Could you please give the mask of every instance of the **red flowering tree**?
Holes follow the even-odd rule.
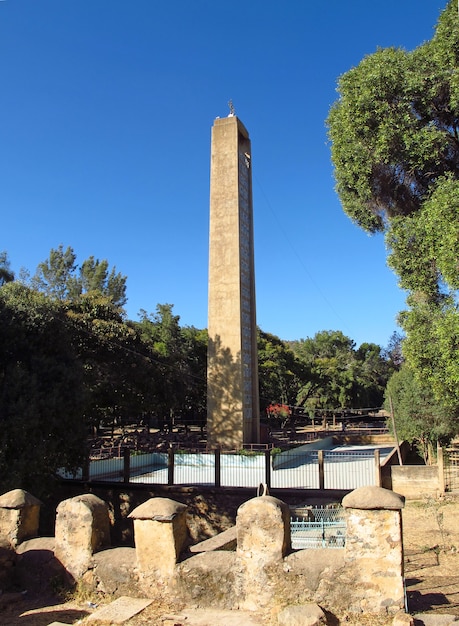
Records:
[[[268,420],[275,420],[282,423],[287,421],[291,416],[292,412],[288,405],[282,404],[277,403],[275,404],[270,404],[266,409]]]

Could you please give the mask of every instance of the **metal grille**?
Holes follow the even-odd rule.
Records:
[[[444,466],[445,486],[445,490],[449,492],[459,490],[459,449],[450,448],[444,451]]]
[[[346,526],[343,507],[323,508],[312,508],[306,507],[301,509],[297,508],[292,511],[291,524],[292,549],[321,548],[341,548],[345,546]]]

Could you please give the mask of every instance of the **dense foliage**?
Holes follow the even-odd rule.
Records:
[[[338,84],[339,98],[330,111],[328,121],[337,190],[345,212],[361,227],[369,232],[384,231],[389,253],[388,263],[399,276],[401,287],[408,292],[407,303],[409,308],[400,315],[400,322],[406,334],[403,344],[404,356],[414,375],[448,410],[452,417],[459,416],[459,362],[457,355],[459,316],[457,293],[459,285],[459,219],[459,23],[457,1],[451,0],[441,14],[433,38],[410,52],[395,48],[379,49],[341,77]]]
[[[126,277],[117,272],[114,267],[109,273],[107,260],[98,261],[92,256],[85,260],[79,267],[76,263],[76,255],[71,246],[64,250],[62,244],[56,249],[52,249],[48,259],[39,264],[36,272],[31,281],[31,286],[45,293],[49,296],[64,301],[76,301],[82,294],[95,292],[107,296],[115,306],[122,307],[126,302]]]
[[[0,287],[0,486],[4,490],[20,487],[28,489],[37,494],[42,494],[50,478],[60,466],[71,470],[79,466],[85,454],[86,431],[82,416],[84,408],[85,394],[83,382],[83,366],[72,345],[72,333],[66,321],[66,312],[61,303],[51,302],[47,297],[16,282],[10,282]]]
[[[102,426],[114,426],[126,423],[170,424],[172,419],[202,425],[206,422],[206,401],[207,331],[180,325],[180,317],[174,314],[172,304],[158,304],[154,313],[140,312],[139,322],[128,321],[120,302],[125,296],[125,278],[109,270],[107,261],[95,262],[93,256],[78,267],[72,248],[51,250],[48,260],[40,264],[33,278],[15,281],[5,252],[0,258],[0,378],[0,488],[25,487],[38,494],[42,493],[48,479],[61,467],[73,471],[85,456],[87,435]],[[291,407],[301,405],[309,414],[348,407],[381,406],[383,398],[383,388],[393,368],[391,357],[373,344],[364,344],[357,349],[351,340],[338,331],[319,332],[314,338],[288,344],[277,337],[258,329],[258,348],[261,415],[280,423],[295,416]]]
[[[396,435],[399,440],[405,440],[415,445],[425,462],[430,464],[435,455],[435,448],[437,443],[447,443],[456,432],[457,428],[456,423],[450,412],[442,404],[435,400],[429,387],[420,383],[408,365],[404,365],[401,369],[393,374],[388,383],[386,391],[385,407],[388,412],[393,411],[397,430]]]
[[[302,363],[307,375],[303,379],[297,395],[297,402],[311,413],[348,408],[374,408],[382,405],[386,383],[395,366],[388,355],[383,352],[380,346],[370,343],[364,343],[357,350],[354,342],[340,331],[321,331],[312,338],[289,343],[295,354]]]

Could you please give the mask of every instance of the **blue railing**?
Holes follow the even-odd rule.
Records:
[[[292,549],[321,548],[344,548],[346,539],[346,525],[343,508],[339,507],[327,508],[308,507],[301,509],[297,509],[292,513],[291,526]]]

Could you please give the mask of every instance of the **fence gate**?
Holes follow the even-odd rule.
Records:
[[[343,507],[339,506],[333,508],[319,507],[321,508],[305,507],[292,509],[291,518],[291,540],[293,549],[320,548],[341,548],[345,546],[346,530],[346,525]]]
[[[459,448],[449,448],[444,450],[444,467],[445,489],[447,492],[459,490]]]

